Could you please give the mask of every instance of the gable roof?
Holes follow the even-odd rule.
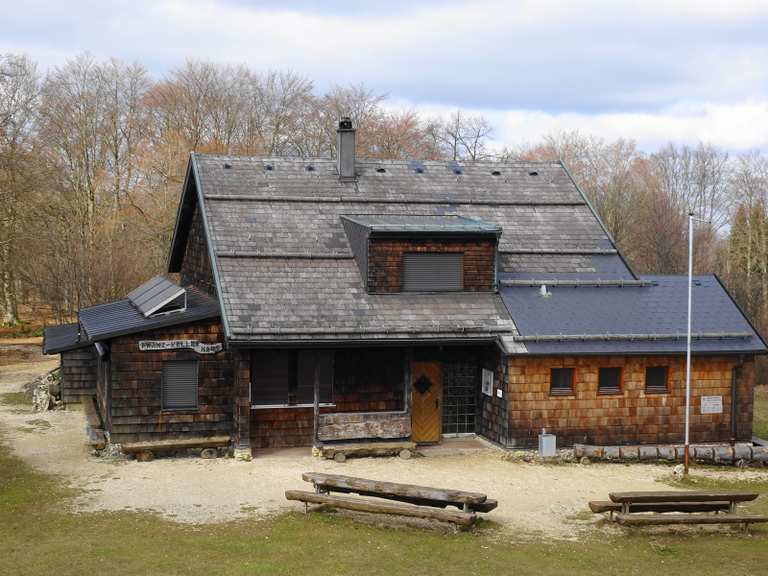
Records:
[[[622,354],[684,353],[686,348],[687,314],[687,276],[644,276],[637,280],[602,281],[582,276],[578,278],[533,281],[513,280],[502,284],[501,295],[519,330],[519,335],[505,340],[514,344],[518,351],[533,354]],[[766,345],[716,277],[711,276],[696,276],[692,292],[692,351],[696,353],[766,353]],[[541,294],[541,284],[547,285],[547,296]]]
[[[334,341],[342,340],[453,339],[497,338],[500,333],[514,334],[515,326],[497,293],[373,295],[366,293],[341,216],[351,216],[372,227],[438,219],[445,225],[479,221],[485,230],[503,229],[499,241],[500,257],[569,258],[607,257],[631,276],[607,233],[560,162],[463,163],[457,173],[456,163],[357,160],[355,181],[340,181],[334,160],[219,156],[194,153],[191,158],[169,258],[169,272],[179,271],[194,210],[201,210],[227,337],[231,342]]]

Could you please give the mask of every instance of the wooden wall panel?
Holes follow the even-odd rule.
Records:
[[[542,427],[557,435],[559,446],[582,442],[601,445],[628,444],[678,443],[683,440],[685,401],[685,357],[612,357],[555,357],[511,357],[508,361],[509,385],[508,396],[510,444],[527,446],[535,445]],[[738,361],[733,357],[694,357],[692,371],[691,442],[725,442],[730,440],[731,388],[731,371]],[[738,387],[738,440],[749,440],[751,436],[752,393],[754,381],[753,361],[747,361],[741,371]],[[550,396],[550,371],[551,367],[571,367],[575,368],[573,396]],[[598,395],[598,368],[602,366],[619,366],[623,368],[623,384],[620,394]],[[668,394],[645,394],[645,366],[665,365],[669,367]],[[723,396],[723,413],[715,415],[700,413],[700,396]]]
[[[232,433],[233,411],[233,385],[234,377],[230,352],[224,351],[214,354],[198,354],[191,350],[138,351],[139,340],[169,340],[192,339],[207,343],[222,343],[224,338],[220,321],[216,319],[193,324],[172,327],[113,339],[111,343],[110,364],[111,390],[111,438],[113,442],[141,441],[193,435],[206,436]],[[161,389],[163,360],[195,360],[199,362],[198,410],[163,411],[161,404]]]
[[[94,346],[86,347],[61,353],[61,390],[63,402],[67,404],[80,403],[80,395],[96,395],[97,381],[97,364],[98,356]]]
[[[203,224],[199,207],[196,206],[180,271],[180,279],[183,286],[192,285],[211,295],[216,297],[216,290],[212,267],[208,251]]]
[[[459,252],[464,254],[463,260],[464,272],[464,291],[490,291],[494,289],[495,250],[495,239],[447,240],[436,239],[430,240],[388,240],[371,238],[369,243],[367,288],[370,293],[395,293],[401,290],[402,261],[404,252],[454,253]]]

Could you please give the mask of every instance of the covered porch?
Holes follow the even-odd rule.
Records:
[[[505,394],[503,368],[497,346],[493,342],[475,345],[347,347],[334,349],[253,349],[240,351],[239,381],[249,383],[239,387],[238,405],[244,407],[235,416],[235,430],[241,448],[249,447],[254,454],[281,448],[325,446],[347,443],[409,441],[422,445],[439,445],[446,437],[470,438],[476,435],[498,442],[498,428],[504,417],[499,414]]]

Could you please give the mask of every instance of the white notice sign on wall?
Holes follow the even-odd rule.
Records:
[[[723,411],[723,405],[722,396],[702,396],[700,402],[700,410],[701,414],[721,414]]]
[[[484,395],[493,396],[493,378],[494,374],[491,370],[483,369],[482,372],[482,392]]]

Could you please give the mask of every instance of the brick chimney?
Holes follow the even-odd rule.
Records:
[[[337,130],[337,167],[339,176],[342,181],[355,179],[355,130],[349,117],[342,117],[339,122],[339,126]]]

